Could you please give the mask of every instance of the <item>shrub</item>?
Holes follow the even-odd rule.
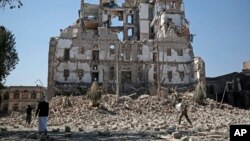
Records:
[[[64,94],[65,96],[63,100],[63,108],[71,107],[72,105],[70,99],[71,98],[69,98],[72,93],[73,92],[63,92],[63,96]]]
[[[203,85],[199,83],[199,85],[198,83],[195,89],[195,93],[193,97],[193,100],[198,103],[200,104],[204,102],[203,101],[206,97],[206,91],[205,93]]]
[[[94,107],[98,107],[99,105],[99,100],[100,100],[102,95],[102,91],[101,91],[98,83],[96,82],[98,81],[94,81],[91,86],[87,93],[87,98],[91,100],[93,108]]]

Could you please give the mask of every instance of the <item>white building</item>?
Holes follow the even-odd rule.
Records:
[[[79,19],[72,25],[61,31],[60,36],[51,38],[49,52],[48,91],[50,96],[53,96],[56,92],[64,90],[69,91],[76,90],[91,83],[92,81],[96,80],[100,83],[106,83],[113,84],[116,77],[116,64],[119,63],[119,82],[126,86],[132,85],[135,86],[143,85],[148,86],[148,84],[153,83],[160,79],[163,85],[174,86],[185,86],[192,85],[200,81],[205,83],[205,65],[202,59],[194,56],[191,41],[193,36],[189,33],[188,22],[185,18],[182,0],[125,0],[122,6],[118,6],[115,1],[105,0],[100,0],[100,5],[90,4],[86,3],[82,0],[79,12]],[[121,35],[123,39],[119,40],[117,32]]]

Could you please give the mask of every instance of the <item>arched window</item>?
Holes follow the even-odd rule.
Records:
[[[8,100],[9,98],[9,92],[6,92],[4,95],[3,100]]]
[[[129,28],[128,31],[128,37],[132,37],[134,34],[134,29],[133,28]]]
[[[19,106],[18,103],[14,103],[16,104],[13,104],[13,111],[15,111],[19,110]]]
[[[36,91],[34,89],[31,94],[31,99],[36,99]]]
[[[19,99],[19,91],[17,89],[14,93],[14,99]]]
[[[129,24],[133,24],[134,23],[133,19],[133,15],[128,15],[127,18],[127,23]]]
[[[28,97],[28,91],[26,90],[24,90],[22,94],[22,98],[25,99],[29,98]]]

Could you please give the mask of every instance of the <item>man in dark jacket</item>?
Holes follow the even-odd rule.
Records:
[[[36,113],[36,117],[38,114],[39,118],[39,134],[45,133],[43,134],[46,135],[47,135],[47,126],[49,111],[49,103],[45,101],[45,96],[42,96],[38,105],[38,107]]]
[[[32,105],[28,105],[28,108],[26,110],[26,115],[27,113],[26,119],[26,123],[30,124],[30,123],[32,119],[32,113],[33,107],[30,106]]]

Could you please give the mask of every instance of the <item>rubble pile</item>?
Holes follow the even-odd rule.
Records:
[[[126,96],[121,97],[119,103],[115,103],[115,95],[103,95],[101,103],[99,108],[91,107],[89,101],[82,97],[79,96],[75,97],[71,97],[70,100],[72,103],[72,107],[63,108],[62,104],[64,97],[57,97],[53,99],[50,104],[50,117],[49,124],[52,126],[68,126],[76,128],[75,130],[82,128],[87,131],[95,129],[102,130],[133,130],[137,131],[146,130],[153,130],[157,128],[165,129],[167,124],[166,120],[170,120],[174,123],[175,119],[172,117],[170,117],[170,113],[174,113],[174,109],[169,106],[167,100],[163,100],[159,99],[155,96],[144,95],[135,100],[131,99],[130,97]]]
[[[186,99],[189,104],[189,110],[188,114],[194,126],[189,125],[185,118],[182,119],[182,124],[178,126],[178,122],[177,110],[171,106],[171,99],[159,98],[157,96],[141,95],[138,99],[133,99],[128,96],[124,96],[120,97],[120,102],[116,102],[116,96],[108,94],[103,96],[99,107],[91,107],[90,102],[83,96],[77,96],[69,97],[72,106],[64,108],[63,104],[65,97],[61,96],[55,97],[50,101],[50,111],[48,127],[50,131],[64,131],[65,127],[69,127],[72,132],[96,132],[94,131],[102,132],[144,132],[157,133],[156,136],[163,139],[181,137],[199,137],[200,139],[211,138],[226,140],[229,136],[229,125],[236,124],[250,124],[250,112],[247,110],[239,109],[225,104],[221,105],[212,100],[207,99],[204,106],[194,104],[191,97],[192,93],[185,93],[181,94],[182,99]],[[25,128],[25,114],[17,115],[13,115],[6,117],[2,117],[0,120],[1,127],[16,128]],[[31,126],[35,130],[37,130],[37,121],[33,119]]]

